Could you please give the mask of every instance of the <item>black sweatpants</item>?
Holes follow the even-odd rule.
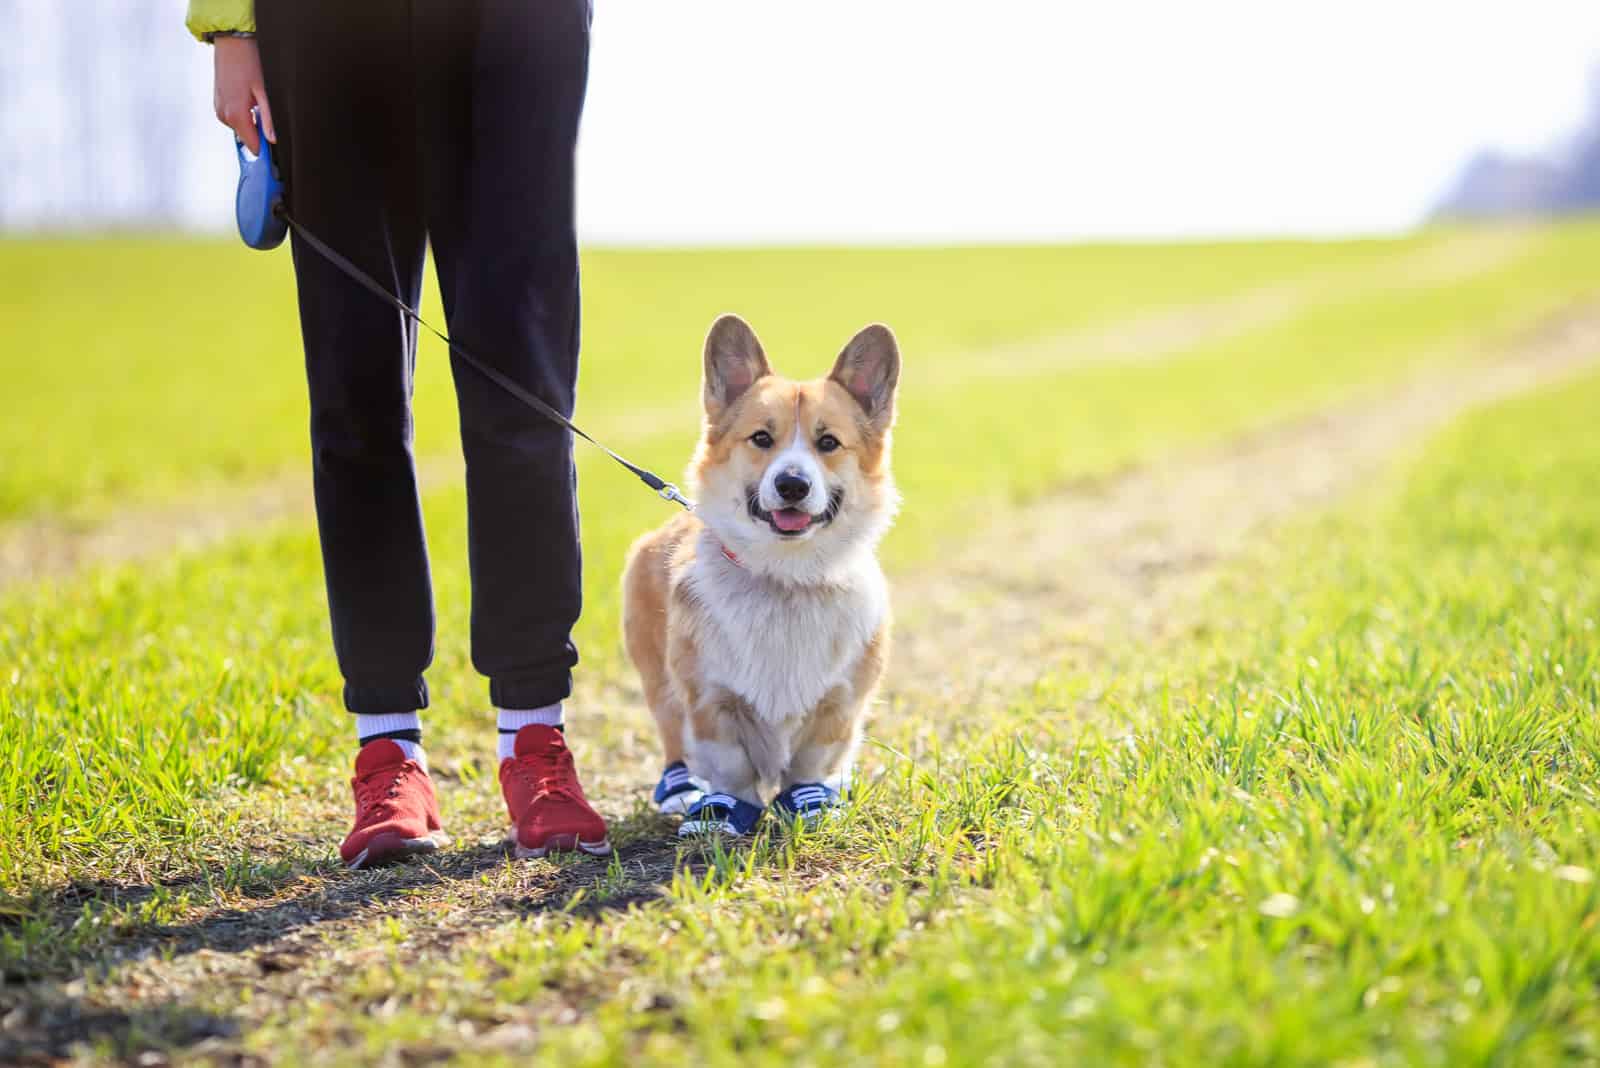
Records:
[[[573,409],[579,341],[579,288],[574,216],[574,149],[586,83],[590,6],[585,0],[256,0],[257,31],[288,205],[299,221],[411,304],[419,299],[426,244],[433,250],[449,332],[461,343],[568,415]],[[297,239],[293,249],[309,389],[315,496],[334,642],[351,712],[388,713],[424,708],[434,636],[432,590],[411,445],[416,331],[406,320]],[[577,654],[570,635],[580,611],[580,560],[571,437],[459,361],[452,361],[466,464],[474,666],[489,678],[493,704],[529,709],[566,698]]]

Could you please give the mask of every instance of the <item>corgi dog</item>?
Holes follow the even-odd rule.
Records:
[[[629,553],[624,580],[624,640],[657,725],[666,766],[653,798],[660,811],[684,815],[679,835],[751,832],[770,803],[781,817],[812,822],[839,805],[860,738],[866,709],[886,665],[890,625],[889,591],[875,552],[899,505],[889,461],[900,365],[897,341],[885,325],[868,325],[844,346],[827,377],[799,383],[775,374],[752,328],[737,316],[724,315],[711,326],[703,352],[703,433],[687,474],[697,505],[636,541]]]

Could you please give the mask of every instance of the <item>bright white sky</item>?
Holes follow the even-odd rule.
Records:
[[[1415,225],[1475,149],[1548,150],[1580,123],[1600,56],[1600,0],[1168,0],[960,0],[597,0],[590,90],[580,154],[580,231],[586,243],[922,242],[1382,232]],[[183,102],[171,145],[182,161],[178,212],[200,228],[230,229],[235,168],[229,138],[211,116],[211,54],[181,32],[181,0],[143,0],[170,10],[172,32],[103,56],[86,73],[74,56],[72,23],[52,0],[14,0],[12,36],[30,43],[7,62],[26,93],[6,108],[0,160],[11,190],[0,189],[0,218],[21,226],[121,222],[118,191],[91,172],[68,182],[83,146],[68,133],[90,99],[98,116],[139,104],[137,78],[178,79],[168,98]],[[107,141],[135,127],[109,121]]]
[[[590,92],[581,156],[580,211],[584,237],[596,243],[1048,239],[1383,231],[1415,224],[1475,147],[1545,149],[1580,123],[1600,48],[1600,3],[1595,0],[1401,0],[1325,3],[1213,0],[1203,3],[896,0],[683,0],[597,0]]]

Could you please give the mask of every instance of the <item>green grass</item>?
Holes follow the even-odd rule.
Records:
[[[896,565],[930,557],[975,513],[1074,479],[1098,477],[1163,452],[1228,437],[1447,360],[1465,361],[1528,322],[1592,291],[1580,263],[1600,263],[1600,227],[1590,224],[1539,231],[1511,261],[1462,278],[1399,284],[1396,264],[1441,259],[1482,239],[1471,232],[1386,242],[931,252],[598,254],[591,257],[589,411],[617,413],[671,396],[683,414],[641,437],[621,436],[640,457],[672,472],[687,455],[694,431],[695,343],[711,300],[749,312],[782,367],[789,352],[813,352],[818,370],[854,324],[876,316],[902,325],[908,358],[895,468],[909,505],[885,551]],[[33,813],[0,855],[0,889],[62,879],[96,856],[184,843],[198,832],[193,802],[231,785],[266,781],[276,760],[321,754],[341,736],[314,536],[301,526],[210,552],[0,598],[0,714],[14,727],[0,736],[0,807]],[[257,273],[240,291],[288,304],[279,261],[204,245],[159,247],[171,260],[137,318],[122,288],[98,306],[117,326],[74,327],[102,349],[84,362],[125,361],[126,379],[89,395],[50,324],[65,329],[75,280],[96,257],[129,272],[157,251],[146,242],[9,246],[1,259],[32,303],[25,327],[59,358],[26,361],[27,344],[5,350],[35,404],[0,429],[0,494],[19,508],[86,505],[115,487],[122,501],[176,489],[197,473],[255,475],[302,449],[297,376],[283,369],[294,347],[290,335],[237,331],[217,305],[192,301],[200,266]],[[985,372],[982,347],[1017,335],[1286,278],[1321,278],[1316,299],[1288,321],[1160,363],[1041,369],[1024,377]],[[664,514],[663,506],[589,450],[581,452],[588,606],[577,636],[588,673],[622,678],[616,586],[625,545]],[[430,674],[438,722],[479,717],[484,696],[463,649],[467,606],[462,492],[452,487],[427,501],[440,625],[439,658]],[[209,355],[167,353],[157,330],[179,322],[189,339],[230,337],[230,346]],[[449,390],[424,382],[422,423],[440,423]]]
[[[1596,774],[1600,440],[1591,430],[1600,380],[1477,415],[1438,443],[1405,480],[1261,550],[1174,640],[1114,645],[1110,662],[1068,663],[1001,717],[931,743],[908,708],[881,726],[869,761],[884,772],[849,823],[798,843],[775,838],[681,867],[661,902],[627,912],[644,876],[627,864],[662,834],[648,819],[628,821],[619,865],[465,875],[427,907],[500,909],[539,877],[568,905],[416,947],[400,919],[352,932],[300,967],[327,997],[305,1005],[252,1007],[220,980],[175,1006],[264,1022],[240,1043],[293,1061],[326,1042],[357,1055],[400,1042],[419,1056],[536,1009],[578,1008],[579,1023],[540,1035],[568,1060],[789,1060],[948,1063],[1106,1061],[1333,1062],[1594,1060]],[[1424,370],[1466,364],[1557,309],[1594,296],[1600,226],[1581,224],[1535,232],[1518,254],[1479,273],[1405,281],[1405,264],[1445,256],[1473,235],[1429,234],[1402,242],[908,252],[597,253],[589,256],[584,412],[647,461],[674,471],[690,446],[699,333],[715,312],[734,308],[755,322],[780,366],[819,370],[859,323],[882,318],[899,328],[908,358],[896,467],[909,504],[885,555],[902,568],[960,542],[975,513],[1304,413]],[[117,988],[116,947],[262,900],[291,905],[309,884],[343,886],[327,859],[347,802],[334,768],[349,758],[313,531],[291,523],[197,552],[10,591],[0,599],[0,969]],[[130,242],[0,245],[0,275],[30,310],[0,363],[30,404],[0,429],[0,517],[97,516],[298,467],[305,424],[285,261],[213,246]],[[1285,321],[1197,344],[1161,363],[995,369],[996,346],[1277,284],[1288,278],[1314,294]],[[593,678],[623,680],[615,582],[626,542],[667,513],[659,503],[590,454],[582,460],[588,608],[577,638]],[[463,494],[447,487],[426,500],[441,626],[429,735],[478,743],[486,695],[467,661]],[[448,453],[454,420],[437,351],[419,383],[422,449]],[[448,770],[474,821],[491,818],[492,785],[476,750],[435,757]],[[121,1033],[128,1049],[174,1040],[164,1016]],[[251,329],[194,294],[238,287]],[[85,302],[84,277],[141,277]],[[617,733],[583,740],[603,753]]]

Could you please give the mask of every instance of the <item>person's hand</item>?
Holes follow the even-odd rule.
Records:
[[[275,129],[266,95],[257,42],[253,37],[217,37],[213,45],[215,70],[214,105],[217,118],[232,130],[252,153],[260,154],[259,140],[251,115],[252,107],[259,110],[261,128],[269,142],[276,144]]]

